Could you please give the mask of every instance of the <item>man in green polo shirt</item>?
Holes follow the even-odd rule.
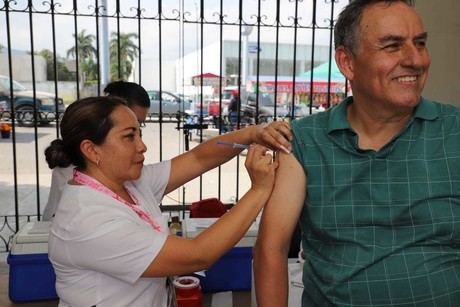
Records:
[[[254,269],[258,307],[273,306],[287,306],[288,298],[287,254],[292,234],[299,220],[302,231],[302,245],[307,258],[304,264],[302,306],[460,306],[460,109],[451,105],[436,103],[420,96],[431,64],[426,47],[427,34],[411,0],[354,0],[340,13],[335,30],[335,59],[341,71],[350,82],[354,94],[335,108],[293,122],[291,126],[295,138],[293,142],[293,155],[280,154],[275,188],[263,214],[259,229],[259,236],[254,251]]]

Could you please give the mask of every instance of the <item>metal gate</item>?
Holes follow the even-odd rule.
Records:
[[[245,104],[252,107],[240,111],[235,128],[275,120],[291,120],[321,111],[338,103],[346,94],[348,86],[345,79],[337,80],[334,75],[333,50],[333,26],[339,12],[349,2],[345,0],[195,0],[158,1],[84,0],[37,1],[5,0],[0,4],[0,76],[0,122],[13,128],[8,137],[0,139],[0,237],[4,245],[0,251],[8,251],[8,238],[27,220],[39,220],[48,196],[51,174],[45,163],[43,151],[52,139],[59,137],[59,122],[65,104],[90,95],[101,95],[104,87],[110,80],[125,79],[139,83],[151,92],[174,93],[189,109],[185,112],[164,113],[162,109],[149,115],[145,133],[151,149],[148,153],[152,163],[171,158],[209,137],[226,131],[229,120],[226,108],[229,93],[236,87],[244,94]],[[163,207],[176,209],[202,198],[217,197],[230,205],[250,186],[242,163],[245,157],[238,157],[227,164],[183,187],[164,199]],[[31,90],[28,98],[15,89],[16,81]],[[317,76],[313,68],[325,63],[327,67],[322,76]],[[166,99],[159,95],[160,107]],[[273,103],[264,106],[264,98]],[[49,92],[47,100],[41,92]]]

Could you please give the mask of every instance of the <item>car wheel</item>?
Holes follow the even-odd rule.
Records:
[[[259,115],[258,118],[258,123],[261,124],[265,123],[269,123],[273,122],[273,116],[269,115]]]
[[[269,123],[273,122],[273,116],[269,115],[268,116],[266,115],[261,115],[259,118],[259,123]]]
[[[240,118],[240,123],[245,126],[252,125],[256,124],[255,123],[255,117],[252,116],[247,114],[242,114]]]

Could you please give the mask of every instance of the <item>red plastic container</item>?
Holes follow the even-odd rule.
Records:
[[[176,278],[173,282],[175,288],[176,298],[178,307],[202,307],[202,295],[200,283],[199,279],[195,277],[189,276],[184,276]]]

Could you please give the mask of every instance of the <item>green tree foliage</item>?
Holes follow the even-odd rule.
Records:
[[[110,77],[112,81],[115,80],[123,79],[127,80],[131,74],[133,67],[133,62],[138,55],[138,47],[135,42],[138,37],[137,33],[120,33],[118,37],[117,32],[111,32],[111,39],[109,44],[110,60]],[[120,58],[118,55],[118,50],[120,50]]]
[[[90,64],[94,62],[94,57],[97,52],[93,44],[96,38],[93,34],[86,34],[86,30],[84,29],[76,36],[73,34],[74,39],[76,37],[77,42],[75,47],[70,48],[67,52],[67,57],[77,58],[78,54],[78,63],[77,63],[79,70],[79,79],[82,85],[84,84],[89,76],[97,75],[97,70],[94,74],[94,65]]]
[[[75,75],[70,72],[65,64],[65,60],[57,55],[56,59],[57,71],[58,71],[57,76],[58,81],[75,81]],[[36,54],[44,57],[46,61],[47,65],[47,80],[53,81],[55,80],[54,65],[54,53],[47,49],[42,49],[42,50],[36,53]]]
[[[93,58],[91,57],[86,61],[82,63],[82,70],[85,71],[86,75],[86,80],[89,81],[96,81],[98,78],[98,68],[97,64]]]

